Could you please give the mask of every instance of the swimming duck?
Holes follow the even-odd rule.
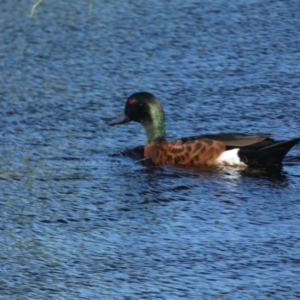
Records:
[[[205,165],[210,166],[217,165],[240,166],[258,166],[281,165],[283,159],[289,150],[300,141],[300,137],[285,141],[275,141],[268,135],[223,134],[198,136],[183,138],[172,141],[167,141],[166,137],[164,111],[159,101],[153,94],[146,92],[139,92],[133,94],[127,98],[123,114],[118,118],[108,124],[112,126],[127,123],[131,121],[139,122],[144,127],[147,138],[147,143],[144,148],[144,157],[149,158],[158,166],[168,165],[187,166],[199,167]]]

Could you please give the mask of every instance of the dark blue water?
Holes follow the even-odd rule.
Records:
[[[6,1],[1,2],[0,21],[0,245],[0,299],[298,299],[300,295],[300,145],[296,146],[289,154],[282,169],[272,170],[189,170],[170,167],[159,168],[147,165],[133,148],[145,142],[144,129],[137,123],[111,128],[106,123],[122,111],[127,95],[140,90],[153,92],[162,102],[167,118],[167,133],[170,138],[217,132],[271,133],[280,139],[300,136],[300,1],[291,1],[181,1],[177,0],[163,1],[44,1],[35,9],[32,19],[30,14],[34,1]]]

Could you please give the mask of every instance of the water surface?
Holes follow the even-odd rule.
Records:
[[[144,132],[138,123],[111,128],[106,123],[121,112],[128,94],[142,90],[154,93],[162,101],[167,119],[167,134],[171,138],[218,132],[273,133],[277,139],[299,137],[300,85],[300,5],[298,1],[177,1],[88,1],[78,1],[41,2],[30,19],[30,10],[35,1],[3,1],[0,15],[0,66],[1,70],[0,91],[0,229],[0,299],[298,299],[300,295],[299,279],[300,275],[300,200],[300,145],[296,146],[289,154],[282,169],[241,171],[233,168],[191,170],[169,167],[149,167],[133,149],[145,142]]]

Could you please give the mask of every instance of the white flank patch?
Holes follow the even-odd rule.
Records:
[[[239,148],[237,148],[223,152],[217,159],[216,162],[219,164],[233,166],[246,166],[246,164],[240,160],[239,156],[238,155]]]

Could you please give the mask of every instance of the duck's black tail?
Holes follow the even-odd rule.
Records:
[[[300,138],[296,138],[291,140],[285,141],[280,141],[266,147],[257,150],[253,150],[249,147],[243,148],[239,150],[238,154],[240,158],[243,162],[249,166],[265,166],[278,165],[280,166],[285,156],[292,147],[300,141]]]

